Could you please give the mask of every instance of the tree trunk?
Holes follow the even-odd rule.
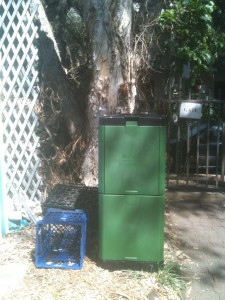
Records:
[[[61,57],[62,52],[59,48],[59,41],[55,39],[53,32],[55,33],[53,26],[55,24],[50,24],[43,8],[42,5],[39,5],[39,19],[37,22],[38,30],[39,62],[38,60],[40,89],[39,102],[34,110],[39,118],[39,124],[37,128],[37,133],[40,138],[40,145],[36,152],[42,161],[39,171],[42,178],[45,183],[46,187],[53,186],[56,182],[71,181],[79,181],[81,165],[83,161],[83,156],[85,145],[86,129],[84,111],[84,101],[81,103],[78,93],[77,87],[68,75],[65,66]],[[86,76],[88,82],[89,76]]]
[[[83,8],[83,13],[92,47],[92,66],[93,74],[91,84],[90,93],[88,97],[88,116],[89,146],[86,152],[82,170],[82,179],[85,184],[90,186],[97,185],[98,181],[97,144],[97,132],[99,116],[103,113],[109,114],[118,113],[130,113],[134,111],[136,91],[133,56],[132,33],[132,20],[133,0],[91,0],[85,2]]]

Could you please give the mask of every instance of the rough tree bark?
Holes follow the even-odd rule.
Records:
[[[84,104],[80,102],[80,98],[77,95],[77,87],[68,75],[67,70],[62,58],[65,54],[61,49],[59,41],[55,39],[54,30],[49,21],[41,4],[39,7],[39,18],[36,25],[38,26],[39,66],[40,91],[39,102],[36,108],[36,112],[39,117],[39,126],[36,130],[40,137],[40,146],[38,150],[38,154],[42,160],[40,172],[46,185],[50,186],[61,179],[61,181],[73,180],[78,181],[81,164],[86,135],[85,133],[86,129],[84,113]]]
[[[90,143],[85,156],[82,171],[82,179],[86,185],[97,185],[97,129],[99,116],[103,113],[112,114],[118,112],[133,112],[135,104],[136,89],[133,62],[132,27],[132,22],[133,0],[93,0],[84,2],[84,20],[88,29],[88,33],[91,41],[92,49],[92,67],[93,75],[91,85],[90,93],[88,97],[88,105],[89,135]]]

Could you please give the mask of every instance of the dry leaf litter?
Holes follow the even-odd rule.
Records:
[[[97,260],[87,256],[85,258],[82,270],[74,270],[46,269],[36,268],[34,264],[35,242],[35,226],[31,224],[18,232],[8,234],[6,237],[0,238],[0,300],[62,300],[69,300],[73,299],[80,300],[162,300],[174,300],[181,299],[171,287],[160,285],[157,280],[157,273],[153,272],[128,270],[118,270],[112,271],[105,269],[98,265]],[[176,261],[181,265],[186,263],[189,258],[179,250],[179,245],[176,241],[176,237],[173,233],[169,218],[169,214],[166,210],[165,217],[165,261]]]

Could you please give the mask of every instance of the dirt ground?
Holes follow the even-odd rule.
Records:
[[[100,266],[95,258],[96,253],[85,257],[82,270],[74,270],[46,269],[36,268],[34,263],[35,241],[35,226],[32,224],[18,232],[8,234],[5,238],[0,238],[0,300],[7,300],[13,299],[22,300],[69,300],[73,299],[80,300],[117,300],[121,299],[140,300],[175,300],[180,299],[171,287],[161,285],[158,280],[157,272],[149,272],[142,270],[117,270],[111,271]],[[176,245],[176,240],[169,225],[169,213],[166,213],[165,240],[165,262],[179,259],[187,259],[179,253],[179,245]],[[97,252],[96,249],[93,246],[93,251]]]

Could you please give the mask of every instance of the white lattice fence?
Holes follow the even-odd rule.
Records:
[[[34,112],[34,107],[37,101],[38,93],[38,71],[36,67],[38,56],[38,52],[34,45],[37,37],[37,29],[34,24],[34,20],[37,15],[37,1],[31,0],[0,0],[0,98],[2,126],[3,149],[1,149],[1,157],[3,161],[3,175],[5,179],[5,194],[9,205],[14,208],[20,206],[21,198],[25,201],[35,203],[40,201],[42,197],[41,188],[41,179],[37,172],[39,164],[39,160],[35,152],[39,142],[34,130],[38,120]]]

